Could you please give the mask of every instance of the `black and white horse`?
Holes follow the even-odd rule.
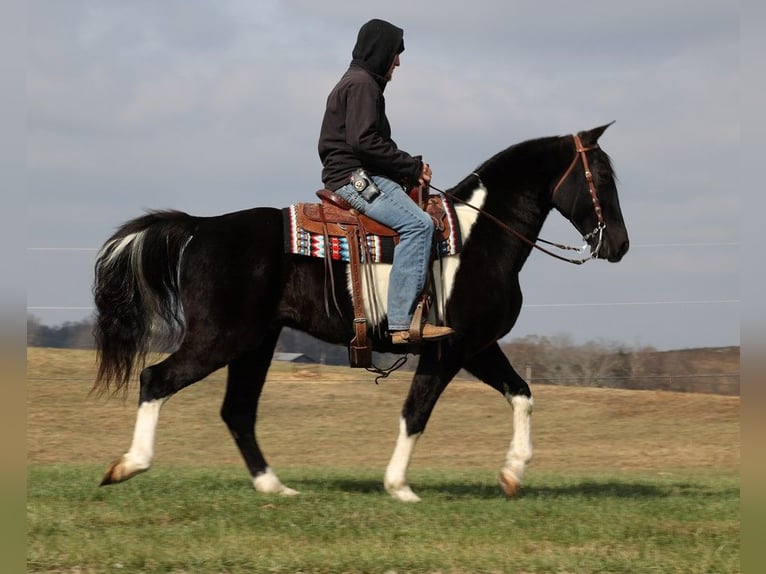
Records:
[[[95,329],[99,360],[95,392],[124,391],[157,335],[175,335],[177,349],[162,361],[141,370],[137,419],[130,449],[109,467],[101,484],[122,482],[151,467],[156,427],[162,404],[177,391],[228,365],[227,388],[221,412],[259,492],[293,494],[268,465],[256,439],[255,427],[258,402],[281,329],[289,325],[330,343],[347,344],[354,332],[347,263],[333,260],[331,269],[338,308],[328,311],[324,303],[328,281],[324,260],[284,252],[282,211],[274,208],[257,208],[211,217],[197,217],[174,211],[154,211],[124,224],[104,245],[96,259],[94,292],[97,314]],[[621,212],[611,161],[597,143],[607,125],[571,136],[541,138],[516,144],[490,158],[447,193],[455,198],[456,212],[463,239],[463,251],[443,259],[436,272],[444,319],[456,332],[450,339],[422,345],[417,369],[401,413],[398,438],[384,477],[385,489],[402,502],[419,500],[408,484],[407,472],[412,453],[442,392],[462,367],[503,395],[513,408],[513,433],[499,480],[505,493],[511,497],[519,487],[532,452],[530,421],[533,404],[530,388],[511,365],[497,342],[511,330],[523,305],[518,275],[551,209],[556,208],[586,238],[591,256],[617,263],[627,252],[629,243]],[[405,353],[390,344],[383,313],[379,324],[370,326],[375,351]],[[386,264],[376,264],[375,299],[386,302]]]

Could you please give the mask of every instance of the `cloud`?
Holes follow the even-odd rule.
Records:
[[[113,226],[149,207],[174,207],[198,214],[213,214],[258,205],[278,206],[312,197],[321,173],[315,146],[326,96],[347,66],[359,25],[373,16],[388,19],[405,29],[406,50],[394,81],[386,88],[387,108],[396,141],[406,150],[424,155],[433,166],[437,186],[448,188],[493,154],[522,139],[575,132],[617,119],[601,141],[618,171],[623,209],[633,243],[736,242],[740,205],[732,174],[739,161],[738,5],[722,0],[654,0],[617,7],[613,2],[512,2],[481,0],[449,10],[433,0],[417,2],[393,0],[372,10],[367,3],[296,0],[193,2],[183,1],[35,0],[28,5],[27,150],[30,242],[99,243]],[[596,265],[583,274],[531,258],[524,274],[535,279],[535,295],[565,285],[592,294],[594,285],[613,288],[624,298],[697,292],[704,276],[704,288],[719,296],[731,282],[733,264],[727,253],[635,250],[618,266]],[[554,215],[544,231],[557,237],[579,239],[569,224]],[[632,323],[624,329],[644,329]]]

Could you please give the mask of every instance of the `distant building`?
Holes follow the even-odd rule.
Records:
[[[316,360],[303,353],[286,353],[278,352],[274,353],[273,360],[286,362],[297,363],[315,364],[318,362]]]

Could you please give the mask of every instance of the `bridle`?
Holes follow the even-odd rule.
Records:
[[[597,219],[597,226],[589,233],[583,236],[583,240],[586,241],[595,235],[598,234],[598,242],[589,259],[598,254],[602,243],[604,229],[606,228],[606,224],[603,218],[602,210],[593,179],[586,153],[586,152],[599,148],[598,143],[585,147],[577,134],[572,135],[575,146],[575,156],[567,169],[554,187],[551,193],[551,200],[553,201],[558,190],[574,169],[579,159],[581,159],[589,191],[594,209]]]
[[[602,244],[603,232],[606,228],[601,207],[587,158],[586,152],[599,148],[598,143],[590,146],[583,146],[581,139],[577,134],[573,134],[575,149],[575,155],[572,161],[554,187],[551,193],[551,201],[555,198],[556,192],[572,173],[580,160],[583,166],[588,187],[597,219],[597,226],[589,233],[583,236],[584,245],[580,247],[574,247],[548,241],[538,237],[534,242],[509,226],[493,215],[448,192],[439,189],[431,184],[431,188],[475,210],[492,221],[506,231],[516,236],[529,245],[557,259],[579,265],[597,256]],[[598,243],[587,258],[578,259],[568,258],[552,252],[540,246],[537,242],[544,243],[562,250],[572,250],[583,254],[588,247],[587,240],[598,234]],[[478,179],[480,184],[484,187],[483,183],[477,172],[471,173]]]

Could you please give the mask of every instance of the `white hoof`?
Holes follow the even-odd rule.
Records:
[[[299,492],[285,486],[269,467],[264,472],[253,479],[253,484],[256,491],[269,494],[277,494],[285,496],[291,496],[298,495]]]
[[[386,486],[387,492],[394,498],[400,501],[405,502],[420,502],[421,499],[416,495],[408,485],[398,487]]]
[[[282,496],[294,496],[299,495],[299,491],[290,488],[283,485],[281,490],[278,491],[278,494]]]
[[[506,468],[500,472],[499,480],[502,490],[507,498],[512,498],[517,494],[521,487],[521,478],[513,470]]]

